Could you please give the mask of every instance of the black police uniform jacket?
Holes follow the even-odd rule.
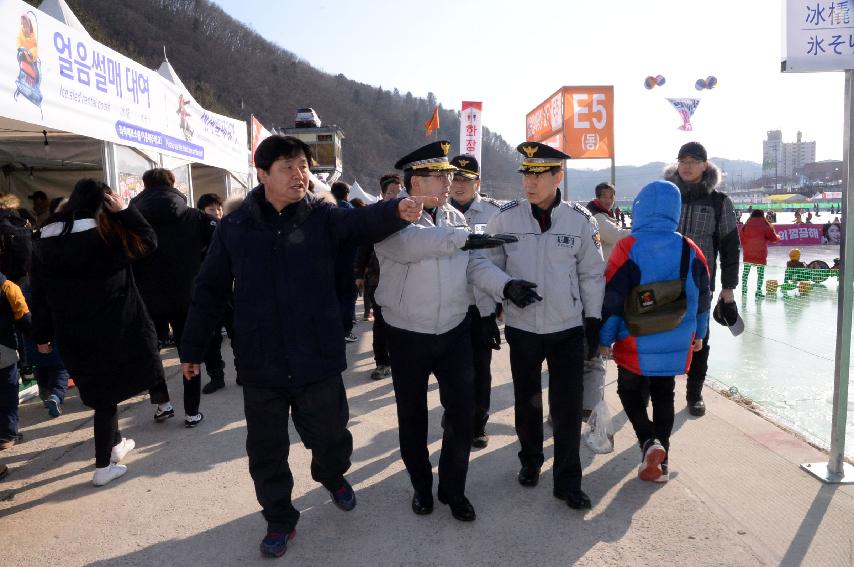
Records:
[[[308,193],[302,200],[287,207],[279,214],[265,199],[264,186],[260,185],[251,191],[240,208],[223,219],[218,226],[197,280],[180,348],[182,362],[202,362],[210,334],[219,323],[232,289],[234,293],[234,349],[241,381],[246,385],[265,387],[301,386],[326,379],[341,373],[346,367],[344,333],[335,288],[335,258],[344,245],[380,241],[408,224],[397,217],[398,200],[383,202],[360,209],[338,208],[321,197]]]
[[[94,408],[116,404],[145,390],[164,379],[164,372],[158,350],[155,329],[135,284],[130,266],[136,259],[128,258],[119,242],[107,242],[98,234],[93,218],[76,218],[71,233],[59,233],[67,217],[60,214],[50,217],[35,238],[31,278],[32,290],[32,333],[35,343],[42,344],[56,340],[66,367],[74,378],[84,404]],[[154,250],[157,243],[154,231],[133,205],[113,216],[126,228],[142,238],[145,255]]]
[[[145,189],[131,201],[154,229],[157,235],[158,249],[149,256],[135,263],[133,268],[139,290],[152,317],[186,312],[189,307],[195,278],[200,268],[204,252],[208,246],[216,225],[215,219],[187,205],[186,197],[177,189],[170,187],[155,187]]]

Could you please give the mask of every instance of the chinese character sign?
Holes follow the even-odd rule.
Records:
[[[830,71],[850,69],[854,68],[854,18],[851,13],[852,0],[826,0],[822,1],[810,0],[786,0],[785,49],[785,59],[784,72]]]
[[[477,102],[463,101],[461,113],[460,132],[460,153],[474,156],[481,165],[482,135],[482,102]]]
[[[544,142],[544,139],[549,138],[562,131],[564,111],[562,88],[526,115],[526,141],[533,141]]]
[[[795,246],[818,245],[822,244],[822,230],[821,226],[815,225],[807,225],[799,224],[795,225],[783,224],[777,224],[773,227],[780,237],[780,241],[773,243],[774,245],[789,246]]]

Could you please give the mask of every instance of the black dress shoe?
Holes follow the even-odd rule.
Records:
[[[518,474],[517,479],[520,485],[528,487],[535,487],[538,483],[541,469],[527,466],[523,466]]]
[[[472,442],[472,447],[476,449],[482,449],[488,447],[489,437],[484,430],[480,430],[475,432]]]
[[[699,417],[705,415],[706,411],[706,407],[704,401],[701,399],[696,401],[688,401],[688,407],[690,415]]]
[[[413,512],[417,515],[428,515],[432,513],[434,506],[434,502],[432,493],[427,493],[423,494],[416,492],[413,497],[411,503]]]
[[[591,509],[592,505],[588,496],[580,489],[577,489],[568,491],[565,497],[565,501],[570,508],[578,510],[585,509]]]
[[[476,518],[475,510],[469,501],[465,496],[451,497],[446,497],[440,492],[438,494],[438,498],[441,503],[449,506],[454,518],[460,521],[467,522],[474,521]]]
[[[213,380],[213,379],[205,385],[202,389],[202,394],[210,394],[224,388],[225,386],[224,380]]]

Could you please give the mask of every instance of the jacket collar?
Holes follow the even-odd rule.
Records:
[[[270,224],[269,219],[265,214],[265,206],[274,212],[275,210],[270,203],[266,200],[264,186],[262,184],[255,187],[249,194],[241,207],[246,213],[240,221],[252,219],[251,220],[259,224],[266,225]],[[326,200],[307,192],[304,198],[298,202],[289,206],[296,207],[294,216],[292,226],[297,227],[307,220],[314,208],[329,202]]]
[[[722,176],[720,168],[711,162],[708,162],[708,167],[701,180],[697,183],[686,183],[679,177],[676,164],[671,165],[665,169],[664,176],[665,180],[672,182],[679,188],[683,196],[689,193],[698,194],[710,194],[720,184]]]

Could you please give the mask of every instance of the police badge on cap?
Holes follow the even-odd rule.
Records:
[[[516,147],[517,151],[523,155],[523,160],[518,171],[524,174],[537,174],[561,168],[563,164],[563,160],[570,159],[572,157],[545,144],[534,142],[525,142]]]
[[[453,158],[450,163],[457,168],[458,172],[455,172],[455,176],[460,176],[469,179],[480,179],[478,160],[474,157],[469,155],[461,155]]]
[[[440,140],[421,147],[408,154],[397,161],[394,167],[405,171],[455,171],[457,168],[449,163],[448,156],[451,147],[451,143],[446,140]]]

